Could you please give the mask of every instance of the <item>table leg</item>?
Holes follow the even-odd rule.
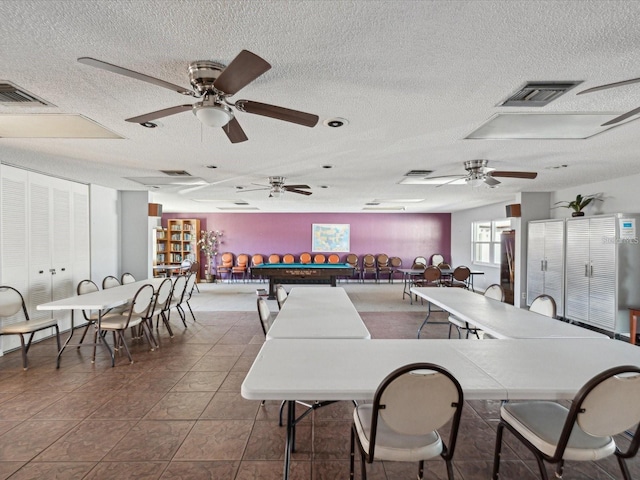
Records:
[[[275,290],[275,278],[270,276],[269,281],[269,293],[267,299],[271,300],[275,300],[276,299]]]
[[[421,332],[422,329],[426,324],[430,316],[431,312],[431,302],[428,302],[428,311],[426,317],[423,322],[420,326],[418,330],[417,337],[419,340]]]
[[[283,479],[288,480],[291,460],[291,455],[294,447],[295,423],[295,401],[287,401],[287,417],[286,436],[285,451],[284,466]]]
[[[74,332],[74,310],[71,310],[71,321],[70,332],[68,337],[60,349],[57,356],[56,367],[56,368],[60,368],[60,364],[61,356],[72,337]]]

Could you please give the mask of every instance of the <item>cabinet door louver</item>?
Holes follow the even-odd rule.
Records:
[[[572,319],[580,321],[588,321],[589,317],[589,280],[588,276],[589,252],[589,230],[583,222],[575,221],[569,221],[566,228],[567,236],[566,273],[566,290],[565,309],[566,317]]]

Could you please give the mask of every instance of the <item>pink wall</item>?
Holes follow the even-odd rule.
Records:
[[[390,256],[398,256],[402,259],[404,267],[410,267],[414,258],[419,255],[429,257],[435,253],[442,253],[446,260],[450,260],[451,228],[451,217],[449,213],[435,214],[331,213],[216,213],[200,214],[180,213],[163,214],[162,222],[165,227],[168,218],[200,218],[202,230],[219,230],[223,232],[223,243],[220,248],[220,252],[229,251],[235,254],[243,253],[252,254],[259,253],[267,256],[272,253],[284,254],[291,253],[297,257],[300,253],[311,252],[312,223],[350,224],[351,240],[351,252],[359,255],[385,253]],[[200,263],[205,264],[203,257]],[[341,258],[347,254],[340,254]]]

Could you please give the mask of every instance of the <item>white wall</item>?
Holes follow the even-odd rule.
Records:
[[[148,214],[149,195],[148,191],[120,191],[121,213],[120,222],[122,243],[121,252],[121,270],[119,276],[126,271],[132,274],[136,279],[140,280],[152,277],[151,273],[152,245],[152,223]]]
[[[120,272],[120,207],[118,191],[113,189],[91,184],[90,189],[91,266],[91,279],[100,287],[103,277],[110,275],[119,276]]]

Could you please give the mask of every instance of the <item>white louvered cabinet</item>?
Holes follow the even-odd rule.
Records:
[[[578,321],[618,335],[629,331],[628,314],[628,307],[638,303],[640,299],[640,247],[637,236],[631,237],[621,229],[622,220],[633,222],[635,236],[635,227],[638,220],[638,215],[616,214],[566,219],[566,272],[565,295],[565,317],[569,320]]]
[[[527,306],[537,297],[542,294],[551,295],[556,303],[558,317],[564,317],[564,271],[565,267],[564,250],[564,220],[552,220],[532,221],[528,222],[527,251]]]
[[[52,313],[48,311],[37,311],[36,305],[75,294],[75,286],[81,279],[89,277],[90,270],[89,247],[88,186],[83,185],[3,165],[0,170],[1,187],[0,204],[1,219],[0,254],[0,283],[12,286],[23,294],[31,318],[35,319],[51,317]],[[1,337],[1,352],[20,347],[19,337],[15,336]],[[70,328],[70,313],[56,312],[61,330]],[[36,339],[53,334],[53,328],[36,334]]]

